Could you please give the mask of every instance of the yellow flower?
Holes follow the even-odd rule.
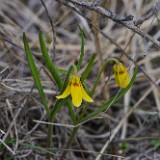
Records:
[[[80,80],[80,77],[76,74],[74,74],[70,77],[69,82],[66,88],[62,94],[58,96],[56,96],[57,99],[61,99],[65,98],[69,95],[71,94],[72,100],[72,102],[75,107],[79,107],[81,105],[82,101],[82,99],[83,99],[89,102],[93,102],[93,99],[88,95],[84,89]]]
[[[130,81],[130,76],[126,68],[123,64],[118,61],[114,64],[113,68],[114,72],[114,74],[115,78],[118,85],[122,88],[123,88],[127,87]]]

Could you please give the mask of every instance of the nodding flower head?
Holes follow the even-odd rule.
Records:
[[[70,78],[68,84],[66,88],[62,94],[58,96],[57,97],[56,95],[57,99],[61,99],[65,98],[71,94],[72,100],[72,102],[75,107],[79,107],[81,105],[82,101],[82,99],[86,100],[88,102],[93,102],[93,99],[88,95],[84,89],[82,84],[80,80],[80,77],[76,74],[72,74]]]
[[[114,65],[113,68],[114,72],[114,76],[118,85],[119,85],[119,87],[123,88],[127,87],[130,82],[130,76],[127,70],[127,69],[121,62],[117,61]]]

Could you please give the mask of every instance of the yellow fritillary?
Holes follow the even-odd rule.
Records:
[[[114,72],[114,76],[118,85],[122,88],[123,88],[127,87],[130,82],[130,76],[126,68],[123,64],[118,61],[118,63],[116,62],[113,67]]]
[[[58,96],[56,96],[57,99],[61,99],[65,98],[71,94],[72,100],[72,102],[75,107],[79,107],[81,105],[82,101],[82,99],[83,99],[89,102],[93,102],[93,99],[88,95],[84,89],[82,84],[80,80],[80,78],[77,74],[73,74],[73,76],[72,74],[69,80],[69,82],[66,88],[62,94]]]

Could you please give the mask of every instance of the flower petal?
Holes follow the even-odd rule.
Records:
[[[66,88],[62,94],[58,96],[55,97],[58,99],[66,98],[71,92],[71,86],[68,84]]]
[[[94,101],[86,92],[83,87],[82,85],[81,89],[82,91],[82,95],[83,99],[89,102],[93,102]]]
[[[81,105],[82,101],[82,93],[80,84],[78,85],[73,85],[71,86],[71,90],[72,102],[75,107],[79,107]]]
[[[114,74],[117,84],[122,88],[128,87],[126,86],[129,84],[130,80],[130,76],[126,68],[122,63],[117,63],[119,64],[116,64],[113,66]]]

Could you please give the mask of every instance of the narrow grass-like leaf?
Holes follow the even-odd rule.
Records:
[[[48,54],[48,52],[44,42],[43,37],[41,32],[39,32],[39,38],[41,49],[45,62],[47,66],[47,67],[51,73],[55,81],[59,88],[60,89],[62,89],[63,83],[59,75],[58,70],[53,63]]]
[[[83,84],[84,81],[87,77],[93,66],[96,56],[95,53],[91,58],[84,72],[81,77],[81,81]]]
[[[45,62],[47,66],[47,67],[51,73],[57,84],[60,90],[61,88],[62,92],[64,90],[70,74],[71,70],[71,68],[68,70],[65,83],[63,85],[63,83],[59,75],[58,70],[54,65],[49,56],[43,39],[42,33],[40,31],[39,35],[39,39],[42,53],[45,60]],[[51,117],[52,120],[56,114],[59,110],[62,104],[63,106],[65,99],[63,100],[57,100],[57,103],[55,105],[54,109],[53,109],[50,117]],[[66,102],[70,112],[73,123],[75,124],[76,120],[75,112],[74,111],[72,107],[72,105],[70,101],[71,100],[67,100],[67,102]]]
[[[40,79],[37,68],[34,61],[29,45],[26,37],[25,33],[23,33],[23,38],[24,46],[26,54],[26,55],[30,69],[32,73],[32,75],[34,79],[35,83],[39,93],[42,100],[42,102],[48,115],[49,115],[49,111],[50,113],[49,109],[46,99],[45,95],[43,91],[43,87],[42,87]]]
[[[111,106],[109,105],[111,105],[117,101],[122,97],[124,96],[124,95],[129,89],[133,84],[135,80],[136,76],[138,72],[138,69],[136,68],[133,76],[129,84],[126,88],[121,91],[116,95],[109,100],[105,103],[104,102],[103,106],[93,112],[87,116],[85,117],[81,120],[78,122],[81,123],[87,121],[97,116],[102,112],[103,112]]]
[[[58,113],[61,108],[66,102],[68,98],[68,97],[64,99],[61,99],[57,100],[52,111],[51,110],[50,119],[51,123],[53,121],[55,116],[57,113],[57,111]]]
[[[66,75],[67,74],[67,70],[59,68],[58,69],[58,73],[60,73]]]
[[[82,62],[83,61],[84,53],[84,33],[83,29],[80,29],[82,28],[78,25],[80,31],[81,39],[81,48],[80,59],[79,57],[78,63],[76,67],[77,67],[77,70],[79,70]]]
[[[73,66],[70,66],[70,67],[67,72],[66,75],[66,77],[62,88],[61,93],[64,91],[68,84],[69,78],[73,68]]]
[[[56,153],[51,152],[50,149],[48,149],[38,146],[32,145],[34,144],[21,143],[20,145],[24,146],[25,147],[33,150],[37,150],[42,152],[52,154],[50,155],[56,156]]]

